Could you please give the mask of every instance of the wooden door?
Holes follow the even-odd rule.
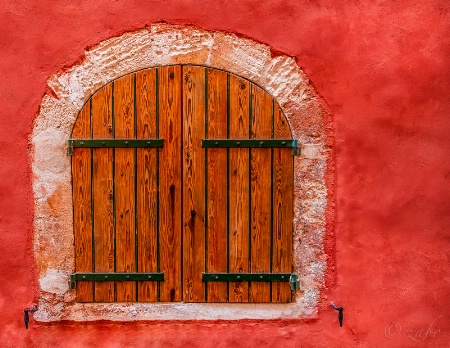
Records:
[[[293,167],[292,149],[285,144],[292,138],[288,123],[276,102],[262,89],[249,81],[227,72],[198,66],[178,65],[143,70],[123,77],[108,84],[94,94],[80,112],[69,143],[73,146],[72,165],[76,272],[80,275],[76,284],[78,302],[289,302],[291,298],[290,284],[284,277],[292,271]],[[283,273],[283,279],[270,277],[264,282],[258,278]],[[248,277],[246,281],[236,278],[237,274]]]

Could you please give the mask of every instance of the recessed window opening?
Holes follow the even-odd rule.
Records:
[[[269,46],[232,34],[157,23],[138,31],[108,39],[86,50],[84,57],[71,67],[49,77],[48,85],[52,92],[44,95],[30,138],[30,152],[34,197],[34,256],[38,281],[38,311],[33,314],[37,321],[153,320],[314,318],[324,289],[329,257],[324,246],[330,238],[333,210],[329,188],[333,186],[332,144],[328,132],[333,127],[321,100],[294,58],[273,53]]]

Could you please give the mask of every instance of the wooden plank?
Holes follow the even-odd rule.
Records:
[[[138,272],[157,272],[157,256],[158,251],[157,242],[157,154],[157,149],[149,149],[139,148],[137,151],[137,194],[137,232],[138,254]],[[149,69],[136,73],[136,116],[137,138],[156,138],[156,69]],[[153,302],[157,301],[157,282],[138,282],[138,302]]]
[[[114,160],[115,164],[115,214],[116,228],[115,232],[116,246],[115,254],[116,264],[116,272],[136,272],[136,267],[135,238],[136,234],[135,219],[135,155],[136,149],[116,148]],[[114,133],[116,139],[125,138],[135,138],[134,111],[134,75],[130,74],[119,79],[114,82]],[[116,298],[118,302],[125,302],[136,301],[136,282],[116,282]]]
[[[72,156],[73,204],[75,247],[75,272],[93,272],[92,251],[92,212],[91,205],[92,201],[91,192],[91,149],[75,148]],[[90,103],[89,101],[83,108],[80,113],[75,124],[72,134],[72,139],[81,138],[91,138]],[[78,282],[76,285],[76,294],[77,302],[92,302],[94,298],[93,286],[94,282]]]
[[[170,302],[182,300],[181,268],[181,214],[182,210],[181,201],[182,186],[181,129],[181,87],[182,79],[180,66],[159,67],[159,123],[160,137],[164,139],[164,147],[159,150],[160,155],[159,160],[160,165],[159,172],[160,184],[159,182],[160,194],[159,198],[160,206],[160,271],[165,273],[165,279],[160,285],[160,300]]]
[[[90,105],[90,101],[88,101],[83,107],[78,116],[73,128],[71,138],[74,139],[82,139],[91,138],[91,134]]]
[[[249,208],[249,149],[229,149],[229,237],[229,273],[249,273],[249,219],[250,215]],[[229,139],[238,139],[249,138],[249,90],[250,86],[248,81],[229,74]],[[229,287],[229,302],[248,302],[248,282],[230,282]]]
[[[251,149],[251,258],[251,273],[270,273],[271,269],[271,187],[272,182],[271,173],[271,155],[272,149]],[[261,138],[271,138],[272,132],[272,98],[262,89],[252,84],[252,138],[256,139]],[[270,282],[251,282],[249,287],[250,291],[250,302],[270,302],[271,298]]]
[[[228,217],[227,212],[227,149],[207,149],[207,199],[208,203],[207,230],[207,272],[227,272],[228,268],[228,264],[227,243],[228,243],[227,232]],[[207,100],[208,104],[207,109],[208,139],[227,139],[227,73],[222,71],[212,69],[208,69],[208,95]],[[211,282],[207,284],[207,302],[228,302],[228,287],[226,282],[221,283]]]
[[[113,214],[113,149],[102,149],[93,149],[93,171],[92,175],[93,195],[94,237],[94,262],[95,272],[114,272],[114,237]],[[92,120],[93,138],[112,138],[112,85],[108,84],[96,93],[92,98]],[[114,282],[96,282],[95,287],[94,301],[99,302],[114,302]]]
[[[201,146],[201,140],[205,135],[205,67],[183,66],[183,134],[184,161],[183,170],[183,216],[184,222],[183,245],[183,302],[205,302],[205,285],[200,276],[205,270],[205,219],[206,215],[205,206],[205,150]]]
[[[287,273],[292,272],[293,226],[293,157],[291,149],[274,149],[273,170],[273,236],[272,269],[272,273]],[[276,104],[274,116],[274,138],[280,138],[287,139],[292,137],[288,123],[279,106]],[[273,282],[272,285],[272,302],[286,303],[291,301],[291,291],[288,283]]]

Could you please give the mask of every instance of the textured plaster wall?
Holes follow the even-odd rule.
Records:
[[[326,255],[323,241],[332,236],[331,226],[326,231],[327,217],[329,223],[333,212],[333,177],[331,121],[320,99],[292,57],[278,55],[273,57],[269,47],[251,40],[220,32],[210,32],[191,27],[162,24],[153,24],[147,28],[109,39],[86,51],[83,61],[50,77],[48,83],[52,93],[44,96],[30,139],[32,147],[30,153],[34,195],[34,253],[39,279],[38,309],[33,318],[42,321],[67,320],[88,320],[227,319],[231,320],[244,319],[309,318],[317,316],[318,303],[325,286],[325,274],[330,265],[330,249]],[[262,86],[279,102],[290,124],[293,137],[299,141],[302,154],[294,157],[294,216],[293,223],[294,255],[293,264],[302,288],[295,292],[295,300],[289,304],[254,305],[250,304],[106,304],[78,304],[75,300],[75,291],[68,288],[69,275],[75,271],[70,158],[66,153],[66,146],[79,111],[88,98],[101,86],[124,75],[143,68],[171,64],[190,64],[204,65],[233,72]]]
[[[156,1],[36,1],[0,0],[0,7],[0,153],[0,339],[5,347],[156,346],[206,346],[229,347],[277,346],[290,347],[446,347],[450,346],[449,201],[449,180],[450,126],[448,92],[450,88],[449,4],[447,0],[414,1],[286,0],[195,1],[191,0]],[[336,175],[335,180],[336,212],[333,256],[335,265],[326,275],[325,301],[334,301],[345,308],[343,329],[338,326],[336,312],[329,307],[320,308],[316,319],[169,322],[94,322],[90,323],[62,322],[43,324],[32,320],[29,330],[23,327],[23,309],[38,301],[40,270],[33,258],[33,226],[34,208],[29,139],[44,93],[53,94],[46,80],[62,69],[80,62],[86,49],[125,32],[138,30],[162,20],[181,25],[192,24],[199,28],[240,34],[266,44],[274,50],[294,57],[327,103],[334,118]],[[48,279],[58,278],[60,274],[50,273]]]

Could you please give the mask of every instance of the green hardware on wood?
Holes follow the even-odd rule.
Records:
[[[164,275],[163,271],[158,273],[75,273],[71,274],[70,279],[70,288],[75,290],[76,286],[76,282],[83,281],[93,281],[97,282],[114,281],[164,281]]]
[[[202,139],[202,147],[205,148],[296,148],[298,145],[298,140],[288,139]]]
[[[291,290],[295,290],[300,288],[300,284],[296,274],[286,273],[267,273],[263,274],[253,273],[202,273],[202,281],[207,282],[230,282],[228,281],[237,282],[247,281],[256,282],[289,282],[291,286]]]
[[[72,156],[73,152],[73,148],[159,148],[163,147],[163,139],[69,139],[68,142],[67,154]]]

